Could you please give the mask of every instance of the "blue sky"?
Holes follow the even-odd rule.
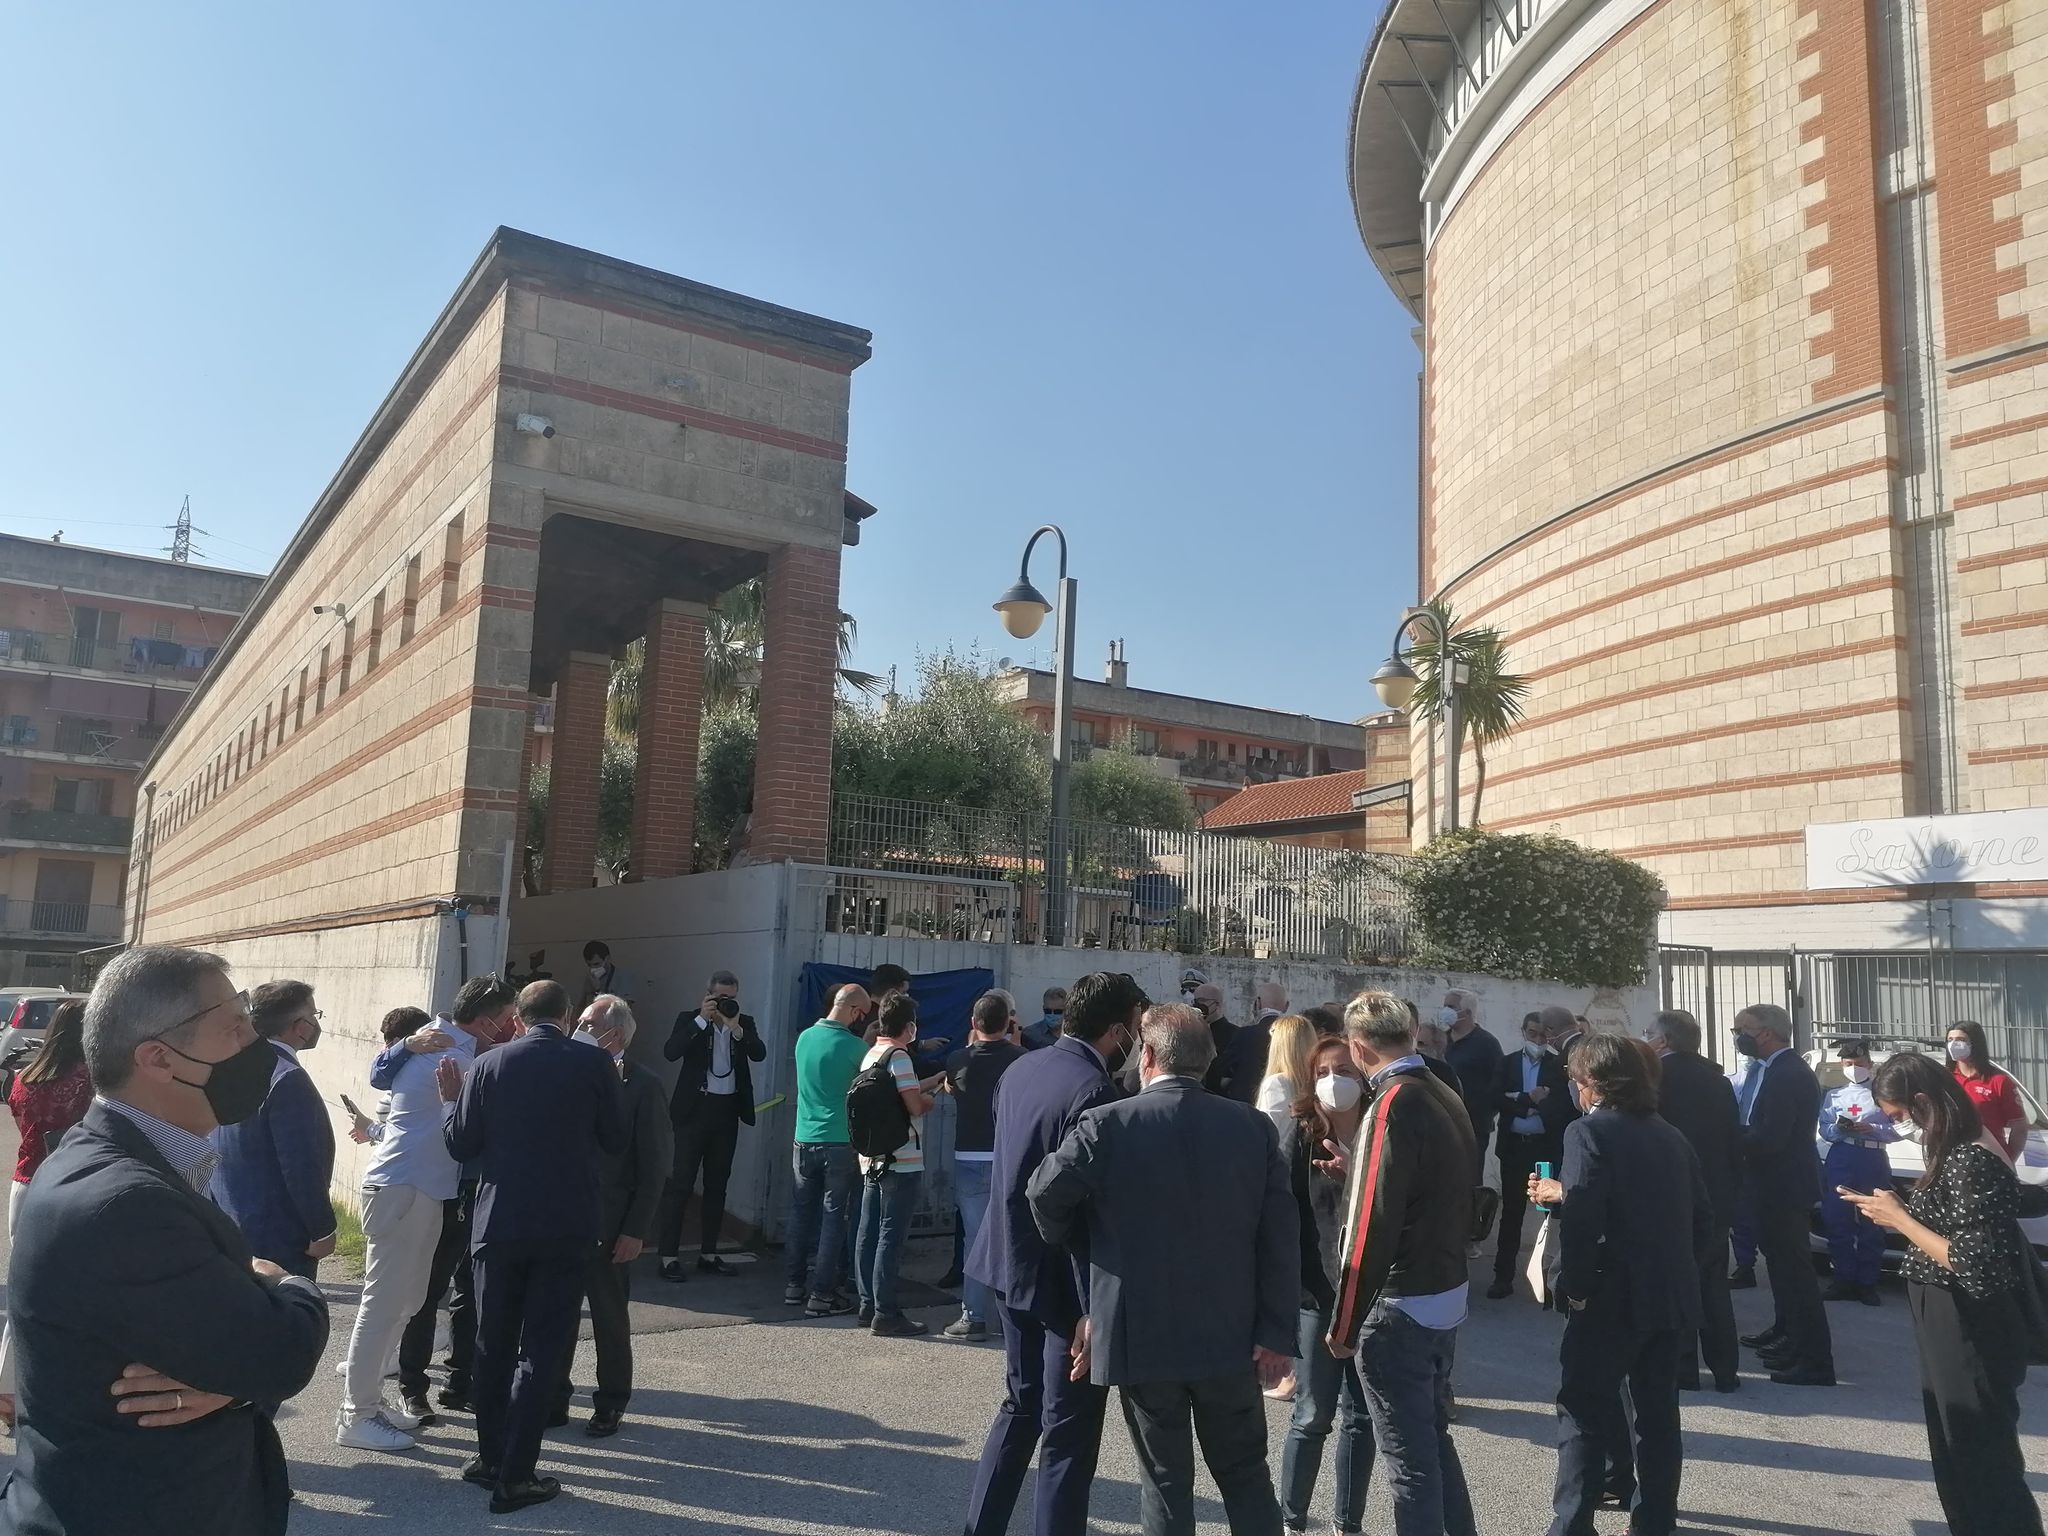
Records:
[[[11,7],[0,23],[0,137],[10,144],[9,236],[0,246],[11,367],[0,371],[0,528],[151,551],[188,492],[212,561],[262,570],[284,545],[493,227],[505,223],[872,329],[876,356],[855,375],[849,485],[882,509],[845,565],[844,600],[861,625],[860,664],[878,672],[948,643],[1039,662],[989,612],[1035,523],[1061,521],[1075,544],[1082,675],[1098,676],[1109,638],[1125,637],[1135,684],[1348,718],[1376,707],[1367,680],[1414,585],[1414,345],[1354,230],[1345,190],[1345,132],[1354,72],[1374,18],[1372,1],[961,4],[372,4]]]

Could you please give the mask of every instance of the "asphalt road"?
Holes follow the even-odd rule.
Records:
[[[579,1396],[576,1424],[550,1434],[542,1466],[568,1486],[561,1500],[511,1517],[490,1517],[485,1495],[454,1477],[474,1447],[468,1418],[455,1416],[425,1431],[419,1451],[397,1458],[340,1449],[332,1441],[340,1384],[331,1367],[346,1343],[357,1287],[341,1277],[327,1283],[334,1320],[327,1362],[279,1420],[299,1494],[292,1532],[358,1536],[379,1526],[414,1536],[492,1530],[663,1536],[679,1531],[834,1532],[945,1536],[958,1532],[974,1461],[1002,1387],[1000,1348],[949,1343],[935,1336],[954,1310],[936,1291],[919,1290],[932,1338],[878,1341],[843,1321],[798,1321],[782,1306],[773,1258],[729,1279],[702,1276],[672,1287],[643,1267],[635,1316],[638,1388],[621,1435],[596,1443],[579,1432],[588,1402]],[[1740,1536],[1920,1536],[1945,1530],[1929,1477],[1913,1346],[1901,1293],[1888,1283],[1884,1307],[1831,1306],[1842,1385],[1832,1390],[1776,1388],[1752,1371],[1736,1395],[1687,1397],[1684,1529]],[[1487,1536],[1543,1531],[1553,1471],[1557,1319],[1520,1300],[1478,1302],[1460,1337],[1458,1443]],[[1126,1435],[1113,1412],[1094,1500],[1095,1530],[1136,1531],[1137,1479]],[[943,1240],[912,1245],[910,1273],[935,1276],[947,1260]],[[2033,1429],[2048,1426],[2048,1387],[2029,1385],[2024,1410]],[[1763,1326],[1766,1292],[1737,1295],[1744,1332]],[[1391,1530],[1387,1492],[1374,1482],[1366,1529]],[[2048,1444],[2038,1432],[2027,1437],[2030,1465],[2048,1470]],[[1288,1410],[1270,1405],[1275,1467]],[[1203,1530],[1224,1529],[1212,1488],[1202,1511]],[[1626,1527],[1619,1512],[1600,1516],[1602,1536]],[[580,1344],[577,1379],[588,1386],[591,1353]]]

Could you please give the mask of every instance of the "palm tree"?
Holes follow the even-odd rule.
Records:
[[[1426,605],[1443,622],[1453,660],[1465,666],[1468,680],[1460,687],[1461,737],[1470,737],[1475,761],[1473,801],[1470,826],[1480,825],[1486,773],[1485,747],[1508,736],[1523,717],[1531,680],[1509,670],[1505,645],[1498,630],[1490,626],[1460,627],[1453,611],[1439,599]],[[1409,707],[1411,718],[1436,715],[1442,699],[1438,647],[1434,639],[1415,644],[1408,654],[1420,680]],[[1462,739],[1449,745],[1451,752],[1462,751]]]
[[[747,579],[717,597],[707,617],[703,701],[705,712],[731,707],[753,710],[757,701],[765,627],[765,582],[759,576]],[[636,735],[639,697],[645,652],[644,640],[634,640],[612,667],[607,703],[607,726],[614,736]],[[838,684],[851,692],[870,696],[882,689],[884,678],[849,666],[857,637],[857,622],[842,610],[838,616]]]

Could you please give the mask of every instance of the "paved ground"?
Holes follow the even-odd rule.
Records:
[[[683,1531],[840,1532],[893,1536],[948,1536],[958,1531],[973,1462],[1002,1389],[1000,1348],[946,1343],[935,1334],[956,1313],[948,1298],[925,1286],[912,1292],[935,1336],[906,1342],[876,1340],[842,1320],[803,1322],[781,1305],[778,1267],[771,1258],[730,1279],[696,1276],[680,1288],[663,1284],[643,1262],[635,1310],[638,1387],[623,1433],[605,1443],[587,1440],[578,1423],[550,1435],[542,1466],[570,1489],[554,1504],[496,1520],[483,1495],[453,1475],[474,1449],[469,1419],[455,1416],[426,1431],[420,1451],[398,1459],[339,1449],[331,1437],[340,1384],[332,1369],[352,1325],[355,1283],[331,1279],[332,1336],[324,1368],[280,1420],[300,1499],[291,1527],[296,1536],[362,1536],[378,1522],[407,1536],[491,1530],[645,1536]],[[1686,1399],[1685,1529],[1742,1536],[1920,1536],[1944,1530],[1928,1473],[1910,1328],[1899,1291],[1888,1285],[1885,1308],[1832,1307],[1842,1385],[1834,1390],[1776,1388],[1752,1373],[1739,1394]],[[1486,1536],[1543,1531],[1553,1470],[1557,1320],[1526,1301],[1481,1302],[1460,1336],[1458,1440]],[[1113,1412],[1094,1503],[1094,1529],[1112,1534],[1136,1531],[1136,1470]],[[945,1267],[947,1243],[914,1243],[908,1272],[933,1277]],[[2048,1425],[2048,1385],[2026,1390],[2025,1419],[2037,1431]],[[1763,1292],[1737,1296],[1744,1332],[1763,1325]],[[1366,1529],[1391,1529],[1385,1490],[1374,1485]],[[2048,1470],[2048,1443],[2039,1432],[2027,1439],[2031,1466]],[[1270,1407],[1275,1466],[1287,1409]],[[1203,1529],[1224,1529],[1213,1497],[1203,1508]],[[590,1382],[588,1342],[579,1346],[578,1381]],[[1621,1531],[1624,1517],[1602,1515],[1601,1536]],[[0,1156],[11,1160],[12,1126],[0,1127]]]
[[[481,1494],[452,1477],[472,1447],[466,1418],[429,1430],[421,1452],[400,1460],[336,1449],[330,1436],[338,1381],[324,1368],[282,1425],[302,1498],[294,1533],[362,1533],[365,1517],[419,1533],[495,1529],[639,1536],[675,1530],[945,1534],[958,1531],[970,1469],[1000,1391],[1000,1350],[927,1340],[877,1341],[841,1321],[792,1321],[781,1306],[774,1264],[766,1262],[737,1279],[696,1279],[677,1289],[646,1275],[638,1345],[639,1388],[624,1433],[609,1442],[589,1442],[576,1426],[551,1434],[545,1464],[573,1490],[554,1505],[493,1521]],[[1831,1391],[1778,1388],[1752,1374],[1734,1397],[1687,1398],[1686,1528],[1742,1536],[1921,1536],[1944,1529],[1927,1470],[1910,1332],[1901,1297],[1889,1289],[1884,1309],[1832,1308],[1844,1385]],[[1554,1463],[1552,1410],[1558,1321],[1524,1301],[1481,1304],[1461,1336],[1459,1441],[1486,1533],[1541,1532]],[[1136,1474],[1121,1426],[1111,1425],[1095,1502],[1097,1530],[1135,1531]],[[935,1275],[947,1257],[938,1242],[913,1247],[913,1272]],[[333,1285],[335,1340],[346,1338],[352,1287]],[[1367,1529],[1391,1529],[1384,1489],[1374,1487]],[[2048,1426],[2048,1388],[2029,1388],[2029,1420]],[[1760,1325],[1761,1293],[1738,1297],[1744,1329]],[[2035,1435],[2028,1446],[2033,1466],[2048,1469],[2048,1445]],[[921,1314],[937,1327],[953,1315],[942,1302]],[[1276,1463],[1286,1410],[1271,1409]],[[1204,1508],[1204,1529],[1223,1529],[1218,1503]],[[1601,1518],[1603,1536],[1625,1527],[1616,1513]],[[588,1343],[579,1356],[579,1380],[588,1382]]]

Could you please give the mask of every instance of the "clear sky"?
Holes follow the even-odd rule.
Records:
[[[1414,587],[1415,353],[1409,326],[1361,249],[1346,197],[1345,138],[1354,75],[1377,10],[1374,0],[835,3],[365,3],[343,5],[11,6],[0,20],[0,140],[12,146],[0,264],[9,366],[0,370],[0,528],[149,552],[188,492],[212,562],[267,570],[496,224],[507,224],[871,329],[875,357],[855,375],[848,485],[881,508],[845,565],[844,604],[860,621],[859,665],[881,672],[949,642],[1044,665],[1050,634],[1011,643],[989,611],[1036,522],[1065,525],[1080,586],[1078,671],[1097,677],[1110,638],[1125,637],[1134,684],[1347,718],[1378,707],[1367,682]]]

